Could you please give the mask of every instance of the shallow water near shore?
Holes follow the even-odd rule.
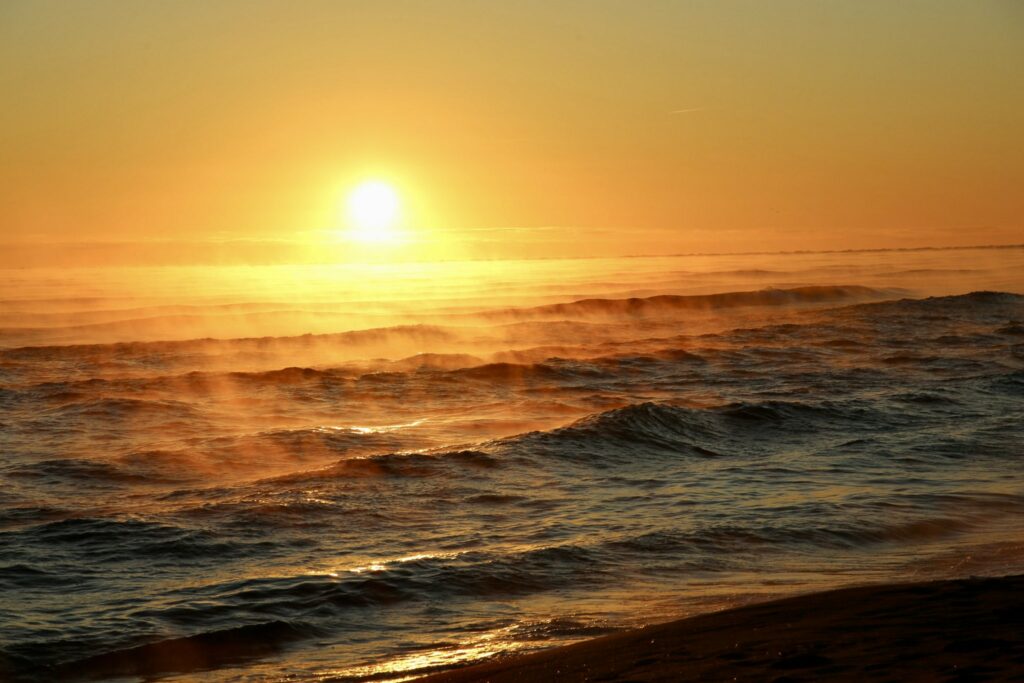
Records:
[[[786,594],[854,583],[1019,573],[1024,548],[1024,249],[961,250],[356,266],[2,271],[0,303],[0,675],[41,680],[60,675],[191,680],[398,680],[499,654],[566,643],[619,629]]]

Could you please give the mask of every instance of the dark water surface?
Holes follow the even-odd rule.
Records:
[[[119,271],[4,271],[0,307],[0,678],[52,679],[78,676],[204,680],[395,680],[496,654],[563,643],[622,628],[779,595],[850,583],[1020,572],[1024,556],[1024,250],[968,250],[945,252],[682,258],[354,268]]]

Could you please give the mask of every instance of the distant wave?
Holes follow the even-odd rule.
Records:
[[[559,429],[516,436],[502,441],[503,445],[530,449],[541,448],[543,453],[583,460],[594,457],[632,458],[649,456],[653,451],[711,457],[740,453],[748,455],[758,452],[757,442],[751,440],[750,430],[770,429],[782,433],[795,433],[844,427],[854,420],[869,420],[878,425],[886,424],[884,415],[859,402],[832,402],[816,405],[797,402],[768,401],[756,403],[736,403],[701,409],[649,402],[632,405],[589,416]]]
[[[546,431],[535,431],[477,444],[461,450],[437,449],[426,452],[398,452],[343,459],[328,467],[281,476],[276,481],[296,481],[376,477],[421,478],[455,475],[455,471],[477,468],[490,469],[504,467],[507,460],[523,467],[523,458],[532,458],[541,463],[547,458],[603,466],[611,460],[630,460],[660,456],[722,457],[739,454],[747,456],[760,452],[755,435],[766,430],[785,435],[825,430],[841,430],[858,421],[867,421],[879,430],[891,423],[885,413],[859,401],[831,402],[815,405],[798,402],[767,401],[756,403],[732,403],[710,408],[693,408],[650,402],[635,404],[590,415],[565,426]]]
[[[701,295],[658,295],[642,298],[611,299],[597,298],[525,308],[495,309],[459,315],[452,319],[462,324],[474,320],[495,323],[535,319],[603,317],[637,318],[686,311],[713,311],[744,307],[807,306],[882,299],[899,295],[902,290],[882,290],[861,286],[809,286],[786,289],[768,289]],[[297,347],[326,344],[355,347],[386,347],[390,345],[429,342],[437,344],[456,340],[458,330],[434,324],[413,324],[333,333],[278,337],[245,337],[233,339],[202,338],[165,341],[122,341],[105,344],[75,344],[19,346],[0,350],[0,354],[16,358],[47,357],[56,348],[85,352],[100,348],[120,351],[144,350],[151,353],[168,351],[214,353],[226,351],[269,351],[283,343]],[[54,328],[0,330],[0,338],[6,338],[9,345],[21,339],[33,339],[32,334],[53,335],[64,334],[73,339],[86,333],[99,336],[140,334],[142,339],[160,333],[178,335],[189,328],[189,320],[157,319]]]
[[[846,302],[892,297],[894,290],[881,290],[852,285],[848,286],[811,286],[788,289],[770,289],[702,295],[661,295],[644,298],[612,299],[585,299],[569,303],[540,306],[526,309],[511,310],[501,313],[516,317],[630,316],[643,316],[681,310],[719,310],[739,307],[754,306],[768,307]]]
[[[984,291],[974,291],[967,294],[929,297],[919,299],[907,298],[878,302],[863,303],[850,308],[851,312],[868,310],[889,313],[932,313],[970,309],[975,315],[980,312],[989,311],[998,313],[1007,310],[1018,310],[1024,303],[1024,295],[1006,292]]]
[[[567,455],[576,455],[587,458],[589,449],[613,450],[625,457],[631,457],[639,450],[654,448],[677,452],[681,451],[703,456],[722,455],[710,447],[720,436],[720,429],[710,414],[697,410],[653,403],[641,403],[586,417],[567,426],[548,432],[539,432],[510,438],[504,443],[530,447],[557,445]],[[576,448],[565,448],[570,444]]]
[[[891,299],[901,292],[857,286],[815,286],[688,296],[665,295],[630,299],[593,299],[521,309],[499,309],[472,315],[488,322],[532,326],[517,332],[524,337],[551,335],[584,337],[601,331],[573,318],[631,319],[690,311],[722,311],[735,308],[847,304],[847,315],[869,310],[889,315],[930,313],[936,315],[980,306],[1001,317],[998,333],[1006,335],[1021,334],[1020,314],[1024,297],[1018,294],[980,291],[962,295],[916,299]],[[233,354],[244,360],[247,354],[304,353],[308,351],[329,352],[332,347],[369,350],[379,353],[428,345],[444,346],[457,344],[465,333],[464,329],[425,324],[396,326],[330,334],[229,339],[200,339],[177,341],[149,341],[57,346],[28,346],[0,349],[0,359],[16,362],[40,362],[82,356],[118,369],[136,367],[126,363],[137,357],[154,366],[159,358],[181,354],[198,354],[211,358]],[[406,357],[393,365],[395,370],[426,369],[456,369],[478,364],[480,357],[469,354],[429,352]],[[315,371],[298,367],[233,376],[240,380],[288,382]],[[202,381],[203,372],[194,374],[195,381]]]
[[[453,341],[453,333],[437,325],[418,325],[401,325],[334,333],[232,338],[208,338],[148,341],[120,341],[108,343],[88,344],[32,345],[0,349],[0,356],[19,359],[47,358],[56,353],[78,352],[83,354],[107,350],[117,353],[144,351],[151,353],[182,352],[215,353],[246,351],[254,352],[275,350],[282,341],[295,348],[326,343],[342,346],[348,345],[357,347],[384,346],[395,343],[432,341],[437,342]]]

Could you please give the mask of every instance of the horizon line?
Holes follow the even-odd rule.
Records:
[[[645,253],[608,255],[520,256],[508,258],[492,257],[468,257],[444,259],[414,259],[387,261],[363,260],[344,261],[340,260],[278,261],[241,260],[233,263],[204,260],[163,263],[137,263],[125,262],[73,265],[0,265],[0,270],[23,270],[53,268],[74,268],[91,269],[109,267],[149,268],[198,267],[240,267],[326,265],[403,265],[408,264],[525,261],[580,260],[709,257],[734,256],[780,256],[830,254],[884,253],[938,251],[1024,249],[1024,243],[948,245],[899,247],[867,247],[838,249],[772,250],[703,252]],[[86,248],[119,247],[141,247],[173,244],[180,245],[225,245],[242,243],[257,244],[302,244],[291,240],[273,239],[237,239],[233,240],[195,242],[183,240],[64,242],[33,243],[29,242],[0,242],[0,249],[39,249],[49,247],[82,247]]]

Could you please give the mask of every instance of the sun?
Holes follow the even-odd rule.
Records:
[[[355,187],[348,196],[346,204],[347,221],[350,226],[349,237],[362,242],[385,242],[397,240],[398,235],[396,229],[401,215],[401,201],[398,193],[393,186],[385,182],[373,180],[364,182]]]

